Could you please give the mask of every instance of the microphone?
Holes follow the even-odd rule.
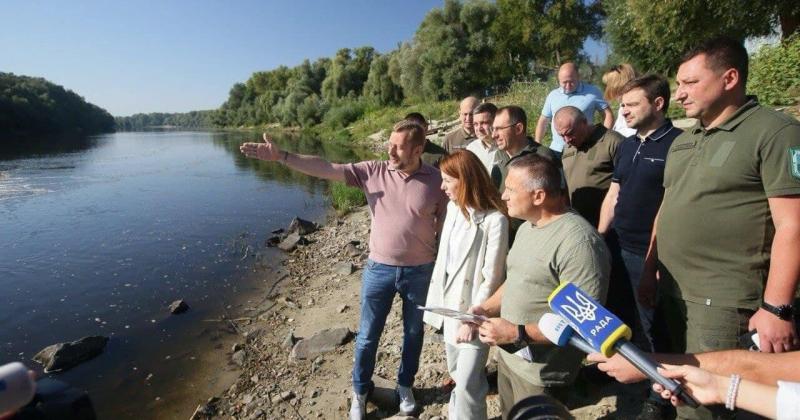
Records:
[[[588,354],[596,352],[591,345],[581,338],[575,335],[573,330],[564,318],[552,313],[543,314],[538,323],[539,330],[548,340],[559,347],[563,347],[569,344]]]
[[[0,366],[0,415],[15,411],[29,403],[33,399],[36,387],[34,382],[29,375],[27,367],[18,361]]]
[[[685,390],[677,380],[666,378],[656,370],[659,365],[655,363],[633,344],[629,342],[632,334],[629,327],[585,292],[572,283],[564,282],[551,293],[548,299],[551,309],[563,318],[571,328],[578,332],[594,350],[609,358],[617,351],[651,380],[661,385],[693,408],[699,407],[699,403]]]

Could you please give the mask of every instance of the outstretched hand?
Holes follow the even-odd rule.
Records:
[[[254,158],[267,161],[278,161],[281,157],[281,150],[266,133],[263,133],[263,143],[253,142],[246,142],[240,146],[240,152],[249,158]]]
[[[699,402],[704,405],[713,404],[720,404],[724,402],[724,396],[720,396],[721,388],[727,389],[726,378],[724,378],[697,367],[686,365],[679,366],[663,364],[664,368],[659,367],[658,371],[666,377],[679,380],[688,390],[691,395]],[[682,404],[679,398],[657,383],[652,386],[654,391],[658,392],[663,399],[669,399],[672,404],[676,406]]]

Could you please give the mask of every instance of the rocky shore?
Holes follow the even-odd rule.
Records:
[[[251,300],[243,312],[229,321],[238,334],[238,342],[229,349],[230,363],[242,369],[239,378],[228,390],[196,408],[192,419],[226,418],[249,419],[346,419],[351,391],[350,378],[353,357],[354,337],[358,327],[361,269],[368,255],[369,215],[365,207],[342,218],[331,220],[317,231],[301,235],[302,240],[288,252],[282,266],[264,273],[275,280],[264,294]],[[617,418],[633,418],[641,404],[642,385],[627,386],[611,383],[585,369],[568,406],[576,419]],[[380,344],[375,375],[377,388],[368,407],[368,418],[398,418],[393,393],[402,344],[400,300],[396,298]],[[428,328],[414,392],[421,407],[416,419],[445,419],[449,390],[441,386],[447,378],[444,349],[439,336]],[[494,386],[488,398],[490,418],[499,418],[498,398]],[[494,376],[493,367],[489,366],[490,380]]]

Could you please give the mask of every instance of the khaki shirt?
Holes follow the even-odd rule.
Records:
[[[497,150],[495,153],[495,164],[490,173],[491,179],[502,195],[505,188],[504,183],[508,173],[508,165],[512,159],[521,156],[531,153],[535,153],[552,161],[556,161],[553,151],[547,147],[540,144],[528,137],[526,146],[517,154],[511,158],[504,150]]]
[[[600,302],[605,302],[610,272],[610,255],[605,243],[596,230],[574,211],[569,211],[557,219],[541,227],[537,227],[526,221],[518,230],[516,239],[507,256],[507,275],[501,303],[501,317],[514,324],[536,324],[543,314],[550,311],[547,299],[551,292],[563,282],[572,282]],[[533,384],[539,386],[559,386],[571,384],[579,368],[583,355],[572,348],[533,344],[533,362],[529,363],[520,357],[502,350],[498,352],[507,366]]]
[[[756,309],[761,301],[770,265],[770,253],[775,230],[767,198],[800,194],[800,122],[788,116],[762,107],[752,98],[725,122],[717,127],[707,130],[698,123],[675,139],[669,151],[664,174],[665,193],[657,225],[657,242],[662,284],[666,293],[691,302],[714,306]]]
[[[605,128],[602,124],[597,124],[587,140],[578,148],[569,145],[563,150],[562,161],[563,167],[572,207],[596,228],[598,224],[601,205],[612,179],[617,148],[625,140],[619,133]]]
[[[463,130],[462,126],[459,126],[457,129],[446,134],[442,145],[448,154],[453,152],[456,150],[464,148],[471,142],[477,138],[473,135],[470,135]]]
[[[421,156],[421,160],[425,163],[431,166],[438,168],[441,161],[448,153],[440,146],[436,144],[429,140],[426,140],[425,146],[423,152]]]

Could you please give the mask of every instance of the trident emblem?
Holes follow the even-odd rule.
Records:
[[[577,302],[570,296],[565,297],[573,306],[567,305],[561,305],[562,309],[576,319],[579,323],[583,323],[585,321],[594,321],[596,318],[595,312],[598,307],[586,297],[581,294],[576,292],[575,295]]]

